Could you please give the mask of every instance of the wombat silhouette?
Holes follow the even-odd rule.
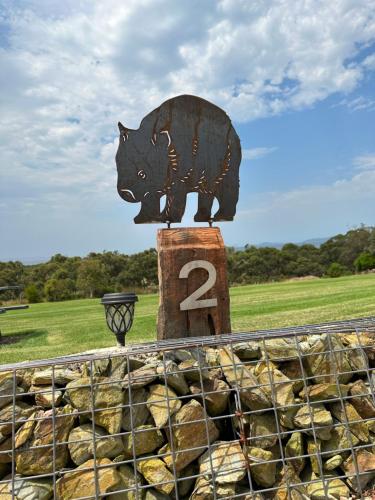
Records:
[[[119,122],[120,137],[116,160],[118,175],[118,193],[127,202],[141,202],[141,210],[134,220],[135,223],[180,222],[185,212],[187,193],[198,192],[198,209],[194,218],[195,222],[227,221],[233,220],[239,193],[239,167],[241,160],[241,149],[239,137],[233,127],[230,119],[222,109],[199,97],[187,95],[183,95],[167,100],[143,119],[138,130],[128,129]],[[214,198],[218,199],[219,209],[212,218],[211,211]],[[166,195],[165,207],[160,211],[160,199]]]

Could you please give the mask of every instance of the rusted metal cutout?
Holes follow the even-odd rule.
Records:
[[[231,221],[235,215],[239,192],[239,167],[241,160],[241,151],[240,140],[228,116],[222,109],[199,97],[187,95],[181,95],[166,101],[143,119],[138,130],[131,130],[119,123],[120,137],[116,160],[118,175],[118,193],[126,202],[141,203],[141,210],[134,220],[135,223],[180,223],[185,211],[187,193],[198,192],[198,208],[194,218],[195,222]],[[213,217],[211,211],[215,197],[218,201],[219,209]],[[161,210],[160,205],[162,196],[165,196],[165,205]]]

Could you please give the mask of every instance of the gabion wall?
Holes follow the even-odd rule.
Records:
[[[0,499],[46,500],[52,498],[61,500],[98,498],[117,499],[183,499],[200,500],[221,498],[264,499],[316,499],[375,498],[372,488],[375,480],[375,402],[373,370],[375,366],[375,318],[273,331],[179,340],[131,347],[109,356],[72,357],[41,362],[0,367]]]

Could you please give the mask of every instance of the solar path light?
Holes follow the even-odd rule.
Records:
[[[118,346],[125,346],[125,335],[131,328],[133,323],[135,302],[138,302],[138,297],[133,293],[111,293],[103,295],[101,302],[104,305],[107,325],[108,327],[116,336]]]

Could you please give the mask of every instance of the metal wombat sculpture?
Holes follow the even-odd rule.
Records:
[[[195,222],[232,221],[235,214],[239,191],[239,167],[241,159],[240,141],[226,113],[218,107],[198,97],[186,95],[182,95],[166,101],[143,119],[138,130],[131,130],[119,123],[120,139],[116,160],[118,175],[118,193],[126,202],[141,202],[141,212],[134,218],[135,223],[169,222],[180,222],[184,214],[187,194],[192,191],[198,193],[198,210],[194,218]],[[219,209],[212,219],[211,211],[214,198],[218,199]],[[160,200],[165,194],[166,198],[165,208],[160,212]]]

